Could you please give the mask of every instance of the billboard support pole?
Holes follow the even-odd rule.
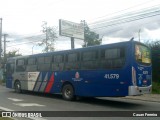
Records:
[[[71,49],[74,49],[74,37],[71,37]]]

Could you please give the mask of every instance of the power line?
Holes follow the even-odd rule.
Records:
[[[24,43],[20,43],[20,44],[13,44],[13,45],[10,45],[6,47],[12,47],[13,46],[23,45],[23,44],[30,44],[30,43],[40,42],[40,40],[33,40],[33,41],[29,41]],[[42,39],[43,40],[45,37],[43,38],[43,37],[40,37],[40,39]],[[29,38],[33,38],[33,37],[29,37]],[[35,37],[35,36],[34,36]]]
[[[106,17],[117,13],[123,12],[127,10],[129,10],[133,8],[135,8],[139,6],[141,6],[145,4],[147,4],[156,0],[151,0],[144,2],[130,7],[119,11],[113,12],[115,13],[110,13],[106,15],[99,17],[98,17],[93,20]],[[91,24],[92,24],[92,23],[91,22]]]
[[[114,20],[118,20],[124,18],[124,19],[129,17],[133,17],[137,15],[140,15],[147,12],[147,13],[155,11],[158,9],[158,11],[160,7],[160,3],[159,5],[153,6],[149,8],[145,9],[147,8],[136,11],[131,12],[119,15],[119,16],[114,17],[107,20],[108,19],[104,19],[100,21],[90,24],[87,25],[92,26],[93,26],[105,23],[106,22],[112,22]]]
[[[23,42],[25,40],[26,41],[26,39],[34,39],[35,37],[35,39],[39,38],[40,39],[44,39],[42,36],[45,34],[39,34],[41,35],[33,36],[29,36],[21,38],[16,39],[10,42],[14,43],[12,42],[16,43],[15,42],[17,43],[18,42]],[[30,43],[37,42],[37,40],[32,40],[32,41],[24,42],[26,43]],[[9,47],[13,46],[18,45],[16,44],[12,44],[10,46],[6,46]],[[23,44],[25,43],[20,43],[22,44],[18,44],[19,45]],[[37,36],[38,36],[38,37],[37,38]],[[20,40],[22,41],[19,41]]]
[[[42,36],[44,34],[32,35],[34,34],[38,34],[36,33],[31,33],[33,34],[27,34],[22,36],[24,37],[19,37],[11,41],[14,42],[18,42],[16,41],[20,42],[25,40],[26,39],[30,39],[38,36]],[[10,38],[16,38],[14,36],[13,34],[13,37],[12,36],[11,34],[9,37]]]
[[[110,21],[108,21],[104,24],[108,23],[109,24],[105,26],[101,26],[92,28],[93,30],[98,29],[100,29],[108,27],[117,25],[121,24],[135,21],[147,18],[156,16],[160,15],[160,10],[156,11],[148,13],[142,14],[136,16],[120,19],[122,18],[120,18],[116,20]]]
[[[6,47],[11,47],[20,45],[32,43],[39,42],[39,40],[37,40],[35,41],[29,42],[17,44],[11,45]]]

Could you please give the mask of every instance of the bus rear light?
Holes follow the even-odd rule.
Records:
[[[135,87],[137,83],[136,80],[136,71],[134,67],[132,67],[132,82]]]
[[[135,89],[138,90],[139,90],[139,87],[135,86]]]

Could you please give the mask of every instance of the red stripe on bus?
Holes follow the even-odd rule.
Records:
[[[50,80],[49,81],[45,90],[45,93],[49,93],[54,83],[54,72],[51,76]]]

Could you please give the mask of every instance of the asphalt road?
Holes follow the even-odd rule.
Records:
[[[145,113],[141,111],[160,111],[160,103],[158,102],[154,102],[138,100],[133,99],[117,98],[117,97],[112,98],[108,97],[102,98],[88,98],[76,101],[71,101],[73,102],[63,100],[61,95],[59,95],[41,94],[28,92],[23,94],[18,94],[13,91],[15,90],[8,89],[3,86],[0,85],[0,107],[1,111],[99,111],[110,111],[108,112],[115,111],[122,111],[118,114],[124,113],[122,114],[128,114],[127,111],[140,112]],[[111,117],[112,115],[109,117],[102,117],[96,116],[98,117],[92,117],[93,115],[94,116],[96,112],[91,112],[88,114],[92,114],[91,117],[80,117],[81,116],[75,117],[70,117],[72,116],[65,117],[61,117],[58,112],[57,116],[59,117],[52,117],[47,118],[45,117],[41,118],[37,118],[37,120],[51,120],[55,119],[60,120],[71,120],[69,119],[76,120],[98,120],[106,120],[110,119],[114,120],[118,119],[119,120],[130,119],[130,118],[138,120],[140,119],[143,120],[150,119],[152,118],[150,117],[121,117],[117,116],[115,117]],[[160,118],[156,117],[155,117],[151,120],[157,120]],[[22,119],[20,118],[15,118],[18,119]],[[83,112],[82,115],[83,116]]]

